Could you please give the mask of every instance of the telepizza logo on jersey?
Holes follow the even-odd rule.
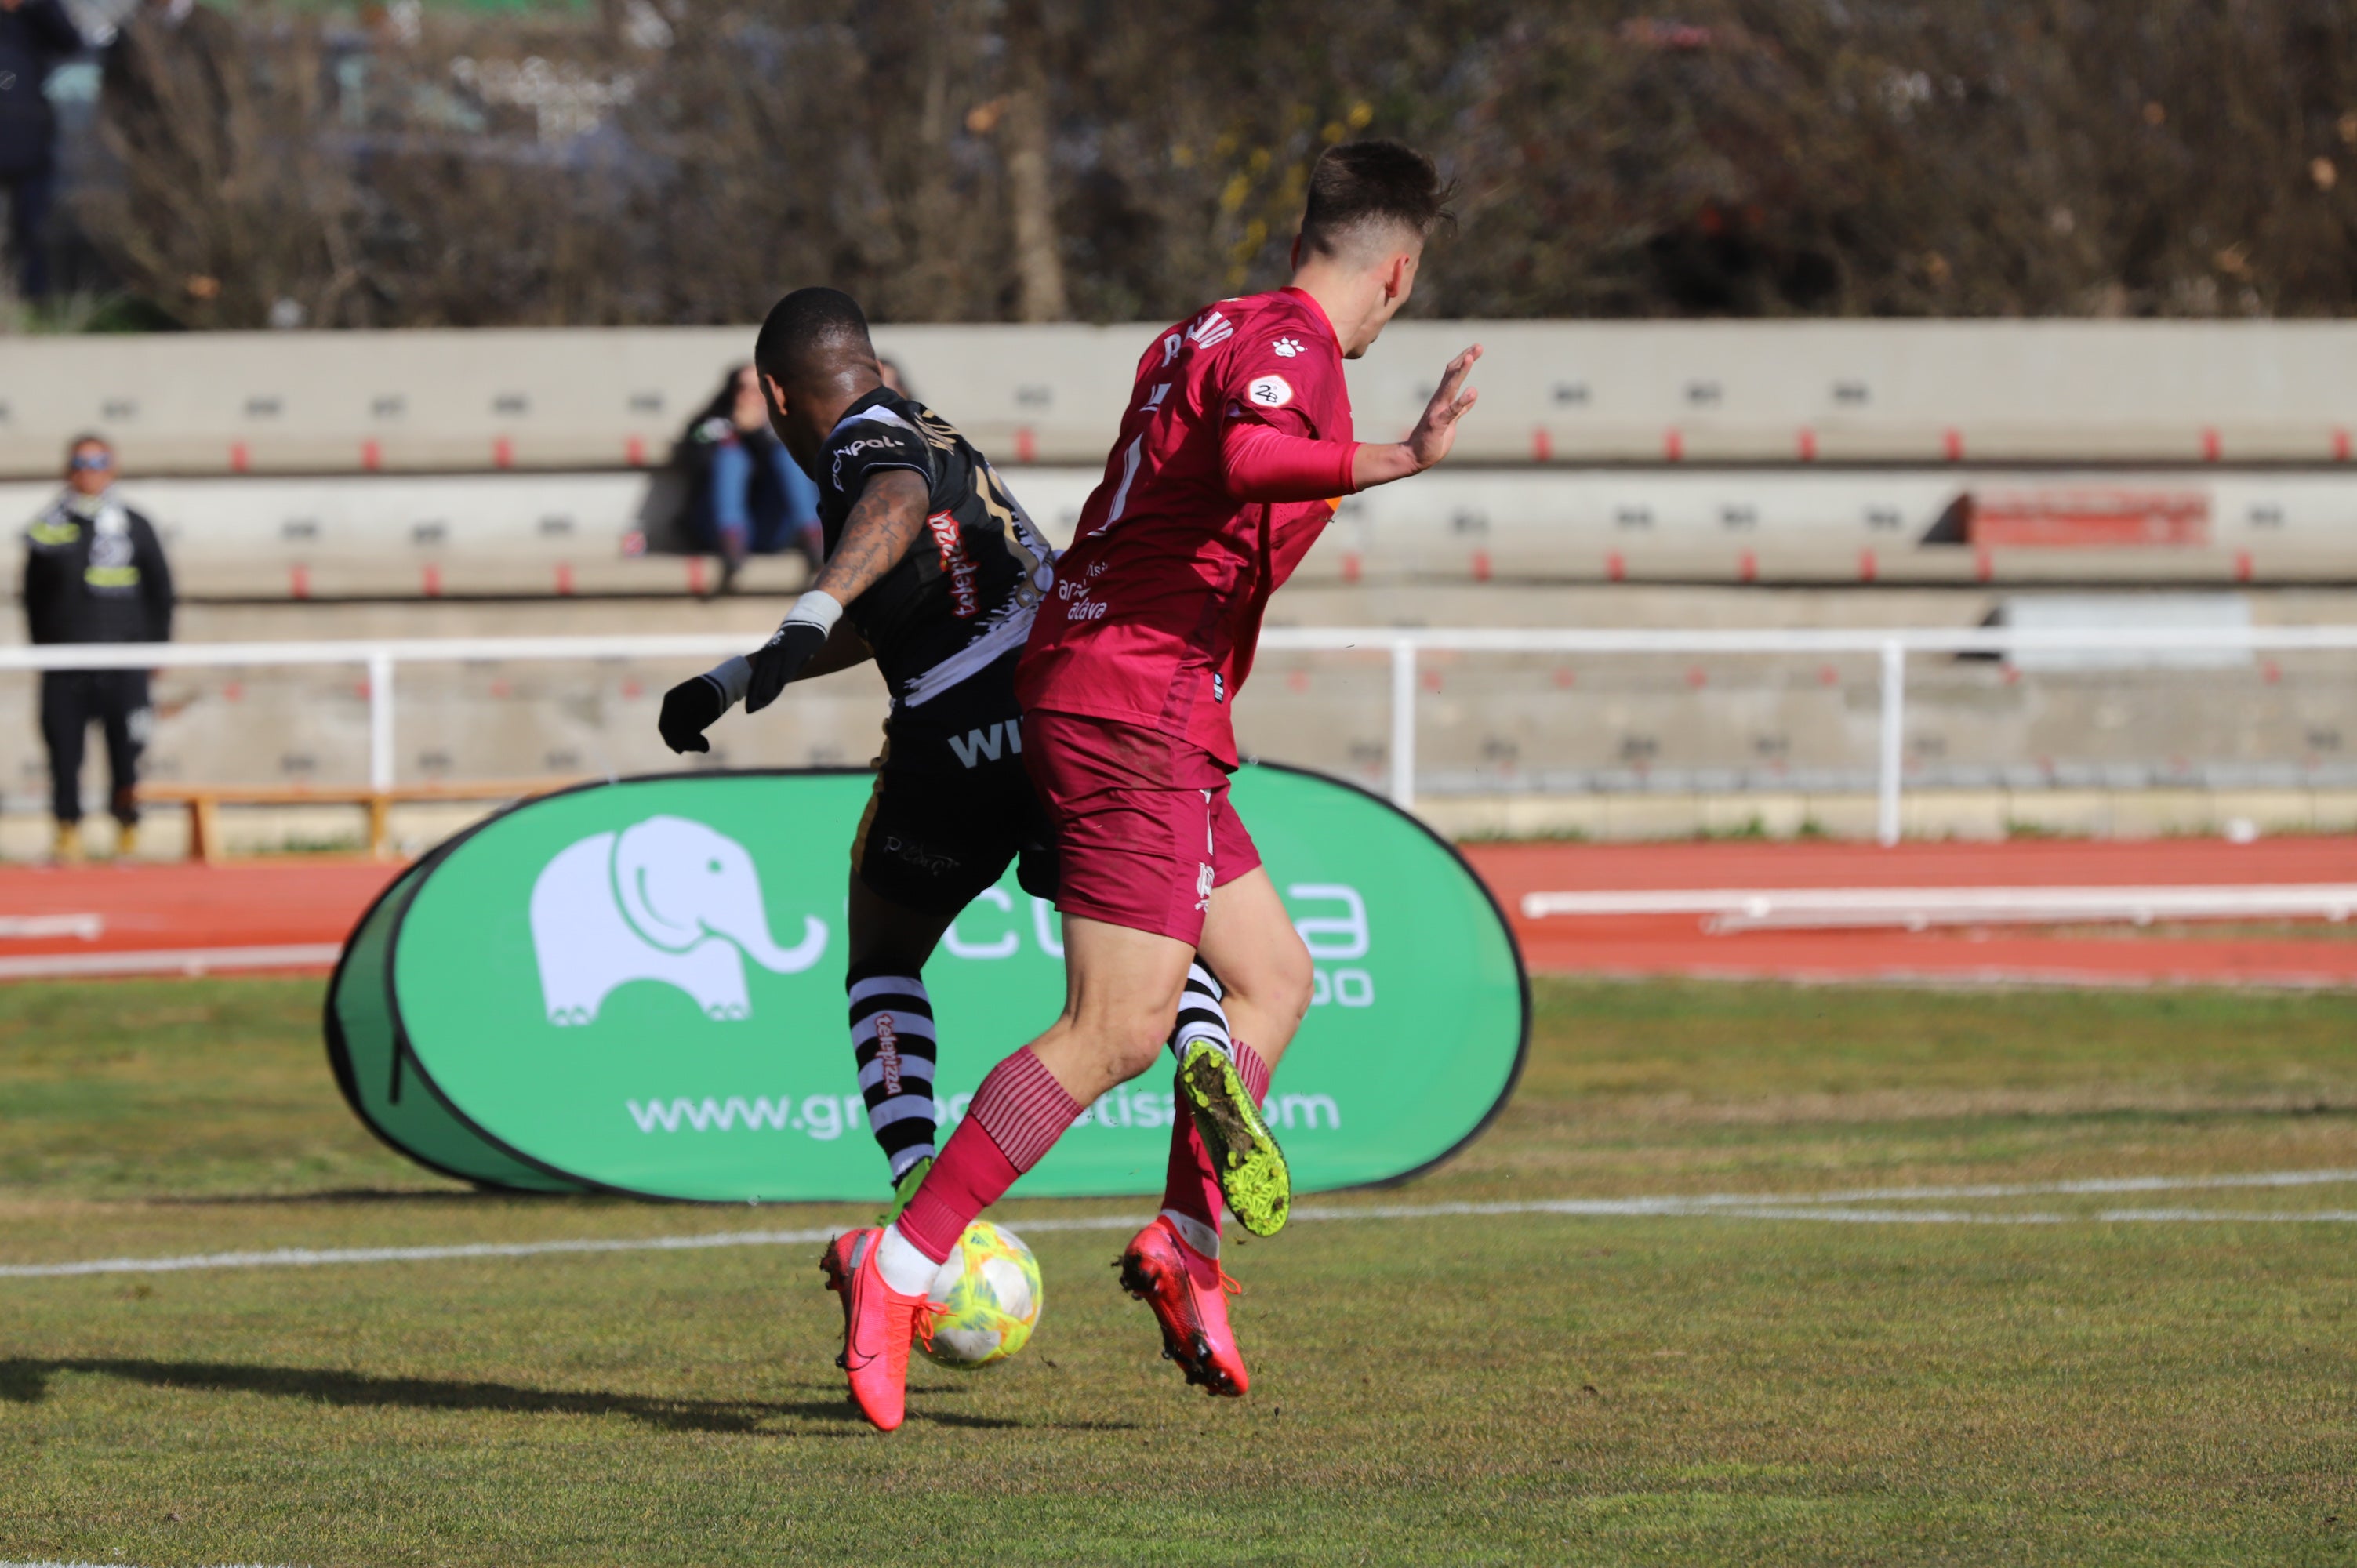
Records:
[[[930,515],[926,521],[938,550],[941,568],[950,580],[955,615],[962,618],[972,618],[978,613],[979,602],[975,583],[976,567],[963,548],[958,525],[951,511],[945,510]]]

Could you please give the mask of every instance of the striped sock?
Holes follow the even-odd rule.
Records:
[[[934,1090],[937,1041],[929,994],[920,977],[856,972],[847,981],[850,1033],[871,1133],[889,1163],[891,1178],[895,1182],[919,1160],[934,1155],[937,1133]]]
[[[1028,1046],[996,1067],[976,1090],[969,1110],[894,1226],[903,1237],[935,1262],[946,1260],[971,1221],[1042,1157],[1083,1110],[1066,1091]]]
[[[1190,963],[1176,1021],[1168,1044],[1174,1058],[1182,1063],[1190,1046],[1199,1039],[1206,1042],[1224,1055],[1233,1057],[1228,1022],[1222,1004],[1223,988],[1210,970],[1198,959]]]

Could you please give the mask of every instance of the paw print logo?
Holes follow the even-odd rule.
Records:
[[[1273,352],[1280,357],[1286,358],[1296,357],[1304,351],[1303,347],[1298,341],[1288,337],[1277,340],[1273,346]]]

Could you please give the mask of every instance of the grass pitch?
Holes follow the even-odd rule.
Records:
[[[2357,1186],[2016,1192],[2107,1178],[2357,1168],[2357,999],[2322,995],[1933,992],[1542,983],[1540,1026],[1521,1092],[1490,1133],[1448,1166],[1401,1189],[1311,1199],[1284,1236],[1236,1249],[1253,1397],[1217,1404],[1185,1388],[1108,1268],[1121,1231],[1034,1231],[1049,1289],[1041,1332],[1016,1361],[977,1377],[920,1369],[908,1428],[879,1438],[853,1417],[830,1361],[840,1316],[818,1284],[814,1246],[0,1281],[0,1557],[163,1563],[753,1563],[777,1562],[2341,1563],[2357,1560]],[[336,1099],[317,1044],[317,981],[218,981],[0,987],[0,1262],[813,1227],[859,1213],[483,1197],[427,1176],[374,1144]],[[1308,1214],[1380,1206],[1996,1187],[2009,1190],[1713,1212],[1310,1220]],[[1006,1205],[1013,1222],[1146,1209],[1136,1201]]]

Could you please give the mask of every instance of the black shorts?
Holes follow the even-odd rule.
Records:
[[[1023,764],[1020,709],[1012,693],[1016,654],[1010,656],[918,708],[898,708],[886,724],[886,745],[873,791],[852,847],[853,871],[868,889],[887,901],[920,912],[952,917],[1000,878],[1010,862],[1017,862],[1019,886],[1036,897],[1052,899],[1056,890],[1055,837]]]

